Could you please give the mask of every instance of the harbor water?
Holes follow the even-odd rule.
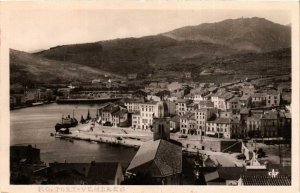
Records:
[[[75,141],[72,143],[67,140],[63,140],[49,135],[55,132],[54,125],[61,121],[62,116],[66,116],[68,115],[73,116],[73,109],[74,111],[74,116],[79,122],[81,118],[81,114],[85,118],[89,109],[92,117],[96,116],[96,110],[99,105],[80,105],[58,104],[55,103],[51,104],[21,109],[10,111],[10,141],[11,145],[23,144],[25,145],[30,144],[41,150],[41,160],[47,163],[58,161],[56,162],[83,163],[88,163],[92,161],[103,162],[121,162],[123,166],[127,165],[135,155],[136,151],[131,148],[111,146],[107,144],[95,144],[84,141]]]

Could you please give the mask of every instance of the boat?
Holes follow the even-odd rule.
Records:
[[[36,106],[43,105],[45,103],[43,102],[35,102],[31,104],[33,105],[31,106]]]
[[[54,134],[52,133],[50,133],[50,136],[54,136]]]
[[[69,139],[69,142],[74,143],[74,140],[73,139]]]
[[[74,127],[78,125],[78,121],[77,120],[74,116],[74,110],[73,112],[73,116],[72,118],[69,114],[67,117],[62,117],[62,119],[61,123],[57,123],[55,126],[55,128],[56,132],[57,132],[64,128],[67,129],[72,128],[70,127]]]

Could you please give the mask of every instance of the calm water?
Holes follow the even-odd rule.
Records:
[[[54,127],[57,122],[60,122],[62,115],[67,116],[69,113],[72,117],[73,110],[78,121],[80,121],[81,115],[86,116],[89,108],[91,116],[95,116],[97,107],[97,105],[59,105],[54,103],[47,105],[27,108],[11,111],[10,114],[11,129],[10,140],[11,145],[18,144],[29,144],[36,145],[37,148],[41,149],[41,159],[45,162],[64,162],[65,160],[68,162],[90,162],[94,160],[96,161],[109,162],[117,161],[123,163],[123,165],[130,162],[136,152],[132,148],[117,147],[113,147],[106,144],[93,144],[83,141],[74,141],[74,143],[49,136],[50,134],[55,132]]]

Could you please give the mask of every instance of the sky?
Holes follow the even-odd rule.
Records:
[[[6,27],[6,38],[8,38],[9,47],[15,49],[23,51],[32,52],[43,49],[48,49],[55,46],[69,44],[93,42],[119,38],[134,37],[138,37],[150,35],[154,35],[172,30],[178,28],[191,25],[198,25],[202,23],[211,23],[221,21],[226,19],[230,19],[254,17],[262,17],[276,23],[285,25],[290,24],[290,14],[285,11],[270,11],[262,10],[260,11],[230,10],[141,10],[61,10],[11,10],[5,14],[5,20],[10,23]]]

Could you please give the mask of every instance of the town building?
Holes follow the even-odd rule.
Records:
[[[203,136],[205,135],[206,127],[206,123],[207,121],[212,119],[216,117],[217,109],[209,108],[201,108],[195,111],[195,116],[197,128],[197,133],[199,133]]]
[[[205,96],[209,94],[209,91],[205,90],[201,90],[200,92],[196,92],[194,95],[194,98],[193,99],[195,103],[199,103],[200,101],[204,101],[205,100]]]
[[[280,104],[280,93],[277,91],[272,90],[268,90],[267,92],[266,90],[266,106],[279,106]]]
[[[180,133],[184,134],[199,135],[201,134],[201,131],[199,130],[197,130],[196,120],[195,117],[195,113],[189,112],[180,117]]]
[[[260,121],[261,119],[261,136],[266,137],[277,137],[278,135],[279,129],[278,116],[278,112],[276,111],[265,111],[263,115],[262,114]]]
[[[117,127],[127,127],[132,125],[130,124],[132,124],[130,115],[127,110],[128,109],[123,108],[120,108],[119,110],[112,113],[112,126]]]
[[[180,131],[180,116],[178,115],[176,115],[170,118],[170,129],[172,132],[176,132]]]
[[[229,111],[234,112],[232,113],[237,113],[240,108],[239,107],[239,97],[234,97],[230,99],[229,99],[226,104],[227,105],[226,109]]]
[[[220,138],[225,138],[229,139],[232,138],[236,138],[240,136],[240,123],[239,119],[235,118],[234,119],[228,118],[218,118],[212,121],[207,121],[206,126],[206,135]]]
[[[176,102],[176,114],[179,115],[183,115],[188,112],[189,105],[193,104],[193,101],[188,99],[178,99]]]
[[[122,127],[131,125],[131,122],[130,117],[128,113],[128,111],[125,107],[115,104],[110,103],[98,109],[97,114],[99,115],[98,120],[98,122],[102,124],[107,126]]]
[[[261,136],[261,131],[262,133],[261,128],[262,130],[261,123],[261,115],[257,114],[252,114],[251,116],[247,117],[247,122],[246,120],[247,127],[246,134],[247,136],[252,138],[253,137],[257,137]]]
[[[132,100],[128,99],[130,100],[125,100],[124,102],[124,106],[126,106],[126,107],[128,111],[128,112],[133,113],[139,112],[140,110],[140,105],[143,101],[144,103],[144,101],[140,99],[141,100]]]
[[[222,110],[227,110],[227,102],[235,96],[231,93],[227,92],[228,93],[216,94],[211,97],[211,101],[214,103],[214,107]]]
[[[247,93],[245,93],[240,97],[239,102],[239,106],[240,108],[249,107],[251,102],[251,95]]]
[[[251,105],[252,107],[256,107],[265,106],[266,104],[266,94],[264,93],[253,93],[251,96]]]

